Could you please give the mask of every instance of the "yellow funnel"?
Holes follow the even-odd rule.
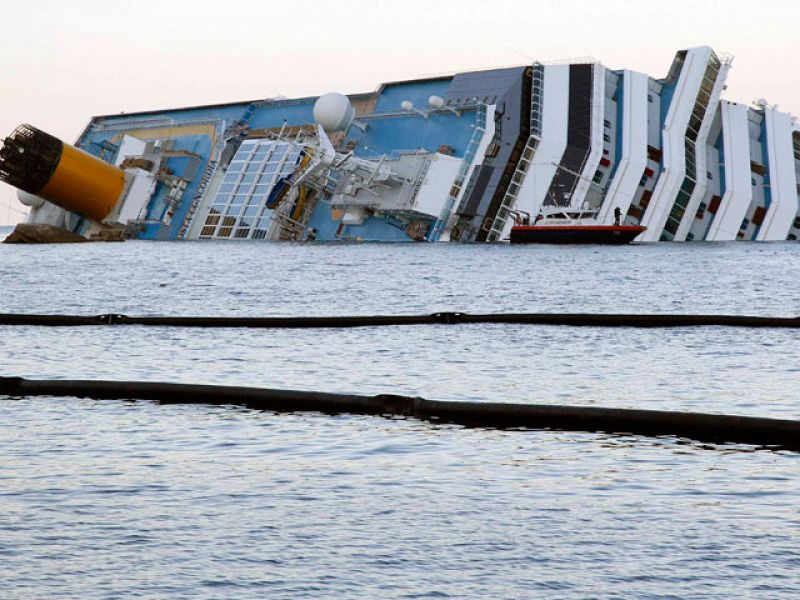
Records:
[[[124,188],[125,176],[122,170],[61,141],[54,137],[29,125],[21,125],[9,136],[0,150],[0,179],[22,190],[39,196],[66,210],[79,214],[96,221],[102,221],[111,211],[118,201]]]

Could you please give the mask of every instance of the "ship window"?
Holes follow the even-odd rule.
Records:
[[[276,173],[280,172],[281,176],[287,176],[293,173],[298,163],[299,151],[289,144],[267,140],[246,140],[238,149],[218,191],[212,203],[212,210],[218,214],[224,211],[227,215],[216,233],[205,231],[205,237],[229,238],[233,237],[242,238],[265,239],[272,211],[266,208],[266,201],[276,179]],[[250,222],[260,214],[259,229],[251,234]],[[241,213],[244,220],[236,227],[237,218]],[[206,223],[206,227],[213,227],[212,223]]]

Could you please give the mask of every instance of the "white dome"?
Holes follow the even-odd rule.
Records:
[[[444,107],[446,103],[444,99],[440,96],[436,95],[429,96],[429,104],[432,108],[436,109],[440,109]]]
[[[33,208],[38,208],[44,204],[45,200],[40,197],[18,189],[17,191],[17,195],[19,202],[26,206]]]
[[[355,115],[355,111],[348,97],[339,93],[332,92],[321,96],[316,102],[313,109],[313,115],[316,123],[322,126],[326,132],[333,132],[346,130],[352,122]]]

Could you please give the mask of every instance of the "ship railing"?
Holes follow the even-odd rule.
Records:
[[[486,239],[487,242],[495,242],[499,240],[506,226],[509,215],[514,208],[520,191],[539,143],[539,137],[530,134],[516,167],[488,233]]]
[[[439,108],[429,108],[422,111],[426,116],[431,114],[442,115],[452,115],[454,110],[463,112],[476,111],[480,111],[485,109],[485,103],[476,101]],[[356,116],[359,122],[365,121],[414,116],[422,116],[421,114],[399,109],[376,112]]]
[[[463,195],[464,183],[470,168],[475,161],[478,148],[486,130],[486,105],[482,104],[476,114],[476,121],[473,132],[463,157],[463,161],[456,178],[439,216],[431,229],[428,240],[433,242],[438,241],[449,223],[453,208]]]

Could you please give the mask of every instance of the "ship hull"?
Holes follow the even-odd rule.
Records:
[[[511,229],[510,240],[511,244],[591,244],[620,245],[629,244],[647,228],[639,226],[559,226],[516,226]]]

